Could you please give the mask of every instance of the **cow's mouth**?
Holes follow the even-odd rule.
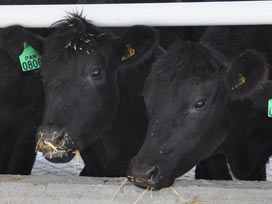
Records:
[[[142,159],[138,157],[134,157],[131,161],[128,168],[127,173],[127,178],[134,184],[139,187],[151,190],[159,190],[162,188],[169,187],[173,185],[174,181],[174,176],[169,175],[169,170],[168,168],[166,172],[164,172],[162,167],[157,163],[158,164],[149,164],[149,165],[142,161]]]
[[[56,139],[53,137],[49,137],[45,135],[43,134],[45,133],[39,133],[40,137],[37,143],[36,150],[37,153],[39,151],[43,153],[44,158],[51,162],[56,163],[66,163],[72,160],[75,155],[79,152],[73,148],[73,143],[72,139],[67,135],[69,134],[64,134],[64,136],[60,138]]]
[[[145,188],[145,189],[149,188],[151,190],[158,190],[154,184],[150,178],[150,180],[146,180],[141,178],[136,178],[132,176],[127,176],[127,177],[132,183],[141,188]]]
[[[167,179],[151,178],[147,180],[146,180],[142,178],[138,178],[131,176],[127,176],[128,179],[135,185],[141,188],[142,188],[154,191],[155,190],[160,190],[160,189],[172,186],[174,182],[174,179]]]

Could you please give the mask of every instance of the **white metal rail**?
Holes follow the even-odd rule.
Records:
[[[67,12],[83,11],[83,14],[97,26],[120,27],[124,26],[139,25],[166,26],[191,26],[214,25],[242,25],[265,24],[272,24],[272,1],[256,1],[244,2],[226,2],[192,3],[159,3],[137,4],[109,4],[77,5],[26,5],[0,6],[0,27],[2,27],[14,24],[19,24],[28,27],[48,27],[56,21],[61,19],[67,15]]]

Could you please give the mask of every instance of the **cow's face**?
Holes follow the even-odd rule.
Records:
[[[44,154],[47,159],[53,162],[66,162],[72,159],[74,155],[75,149],[82,151],[87,147],[93,145],[95,141],[108,134],[111,129],[118,106],[119,98],[119,91],[117,75],[117,70],[136,56],[135,51],[131,46],[140,46],[135,43],[129,42],[114,43],[109,39],[107,34],[100,33],[90,24],[83,19],[77,17],[66,25],[66,32],[76,32],[76,34],[71,34],[70,40],[64,41],[61,48],[55,48],[55,44],[59,43],[60,39],[59,37],[64,31],[60,29],[57,33],[50,36],[47,41],[43,61],[42,73],[44,82],[45,96],[45,105],[43,123],[39,130],[37,135],[38,147]],[[63,55],[55,56],[61,49]],[[82,30],[80,26],[85,26]],[[118,47],[123,45],[122,49]],[[72,30],[75,26],[75,31]],[[126,34],[131,37],[128,33]]]
[[[98,32],[95,27],[82,18],[78,17],[74,17],[60,24],[52,34],[46,39],[45,46],[45,52],[42,61],[42,73],[45,95],[45,104],[43,122],[37,133],[37,149],[41,150],[44,154],[45,158],[53,162],[67,162],[73,158],[75,149],[82,150],[86,144],[90,144],[103,134],[101,130],[107,131],[110,121],[114,116],[118,103],[118,91],[114,69],[114,64],[112,63],[113,51],[109,37],[104,33]]]
[[[254,77],[246,70],[253,68],[249,66],[254,65],[264,71],[260,71],[259,75],[259,79],[266,75],[265,64],[260,56],[253,52],[248,52],[240,56],[231,63],[227,69],[225,64],[219,60],[219,56],[213,51],[194,43],[180,42],[168,50],[168,52],[155,63],[145,85],[144,96],[148,113],[149,125],[145,142],[138,154],[131,162],[128,172],[128,176],[137,186],[148,187],[158,189],[172,185],[175,178],[184,174],[200,161],[209,156],[216,150],[226,137],[231,124],[231,120],[228,109],[229,101],[239,99],[238,90],[242,98],[246,97],[246,89],[253,88],[260,85],[255,81],[248,85]],[[242,86],[247,86],[244,91]],[[242,77],[246,77],[246,83]],[[250,60],[250,62],[245,62],[245,60]],[[245,67],[243,63],[247,63]],[[249,90],[247,94],[251,94]]]
[[[116,76],[113,65],[109,64],[110,58],[110,48],[106,49],[98,49],[92,54],[82,51],[73,55],[65,60],[61,58],[51,64],[45,63],[43,67],[44,86],[45,94],[45,104],[43,124],[39,129],[40,139],[42,136],[43,145],[48,147],[50,141],[59,151],[45,153],[45,158],[55,158],[62,157],[63,159],[68,156],[68,160],[72,158],[74,149],[83,149],[85,145],[93,143],[103,132],[102,130],[107,131],[114,116],[118,105],[118,90]]]

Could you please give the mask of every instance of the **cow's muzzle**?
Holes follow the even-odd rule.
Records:
[[[137,186],[143,188],[147,188],[150,190],[160,190],[161,188],[170,187],[174,182],[174,177],[170,176],[167,176],[167,177],[162,174],[161,169],[158,165],[148,165],[143,163],[140,158],[134,157],[131,161],[128,168],[127,175],[128,179],[132,182]]]
[[[73,140],[71,138],[65,128],[58,127],[52,126],[49,126],[45,127],[40,127],[37,133],[36,140],[37,140],[36,151],[39,151],[43,153],[43,155],[48,161],[56,163],[64,163],[68,162],[72,160],[76,152],[73,144],[74,144]]]

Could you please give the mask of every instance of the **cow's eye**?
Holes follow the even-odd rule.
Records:
[[[101,77],[101,70],[99,69],[95,70],[94,69],[91,73],[91,77],[97,79]]]
[[[201,101],[197,101],[194,105],[194,109],[198,110],[202,110],[206,108],[206,104],[207,104],[205,100],[199,100]]]

